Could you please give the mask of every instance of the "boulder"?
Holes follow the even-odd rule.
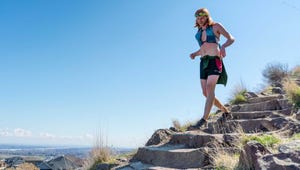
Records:
[[[162,144],[168,142],[171,136],[174,132],[168,129],[159,129],[154,132],[154,133],[151,137],[146,144],[146,146],[155,145]]]
[[[256,141],[250,141],[246,144],[245,144],[243,149],[241,152],[238,165],[238,168],[243,169],[260,169],[260,164],[257,160],[267,154],[270,154],[271,152],[261,144]]]

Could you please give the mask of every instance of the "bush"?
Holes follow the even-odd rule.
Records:
[[[293,81],[287,81],[285,82],[284,83],[284,89],[286,93],[287,97],[290,101],[291,103],[295,104],[295,105],[298,109],[300,106],[300,87]]]
[[[262,73],[264,78],[265,78],[267,82],[271,84],[280,83],[289,75],[288,68],[289,67],[285,64],[275,63],[277,64],[268,64],[265,69],[264,69]]]

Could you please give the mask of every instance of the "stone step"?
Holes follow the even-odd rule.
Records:
[[[189,148],[211,147],[215,147],[218,146],[223,147],[232,146],[233,141],[238,139],[238,135],[236,134],[225,135],[221,134],[211,134],[205,133],[201,131],[186,131],[188,132],[177,133],[173,134],[168,144],[177,145],[183,144],[184,145]]]
[[[203,130],[204,132],[214,134],[240,132],[248,133],[267,132],[278,130],[282,128],[286,125],[288,124],[288,120],[285,119],[281,117],[270,118],[254,119],[247,119],[227,120],[226,122],[222,123],[219,121],[209,122],[207,128]]]
[[[287,99],[273,99],[275,100],[271,100],[257,103],[248,103],[236,105],[233,105],[231,109],[231,112],[244,112],[261,111],[265,111],[280,110],[290,108],[292,107],[291,103],[290,105]]]
[[[134,160],[141,161],[142,163],[151,164],[157,166],[161,166],[171,168],[183,168],[181,169],[190,168],[197,168],[202,167],[204,163],[208,160],[209,160],[209,156],[203,149],[195,148],[186,148],[185,145],[172,145],[154,146],[155,145],[151,146],[139,148],[137,152],[134,157]]]
[[[150,164],[146,164],[139,161],[137,162],[132,162],[126,165],[125,165],[118,167],[112,169],[115,170],[183,170],[181,169],[175,168],[171,168],[159,166],[152,165]],[[199,168],[186,168],[188,169],[184,169],[187,170],[199,170]]]
[[[167,168],[177,168],[181,169],[194,168],[199,168],[210,165],[213,165],[213,157],[217,152],[221,150],[225,151],[232,150],[232,148],[211,148],[207,147],[197,148],[188,148],[184,145],[171,145],[167,144],[169,145],[155,146],[153,145],[139,148],[133,159],[134,162],[139,161],[145,164],[150,164],[155,166],[159,166]]]
[[[269,118],[279,117],[283,115],[290,115],[292,112],[292,107],[284,109],[281,110],[265,111],[257,111],[235,112],[231,112],[234,119],[255,119],[264,118],[271,117]]]
[[[170,140],[169,143],[170,144],[174,145],[183,144],[187,147],[192,148],[198,148],[206,146],[211,143],[215,143],[219,145],[223,145],[223,135],[221,134],[213,134],[201,133],[202,132],[200,131],[186,131],[188,132],[181,133],[177,133],[172,135]],[[199,132],[201,132],[200,133],[196,133]]]
[[[233,119],[255,119],[271,117],[279,117],[279,115],[274,114],[273,111],[249,111],[247,112],[231,112],[231,113],[233,117]]]
[[[271,95],[269,96],[262,96],[250,98],[247,100],[247,103],[257,103],[273,100],[278,99],[282,99],[285,97],[282,95]]]

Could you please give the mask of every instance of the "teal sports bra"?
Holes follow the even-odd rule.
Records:
[[[201,40],[203,30],[200,28],[199,27],[198,31],[195,36],[196,40],[197,40],[200,47],[202,46],[204,42],[213,43],[214,43],[218,44],[218,40],[213,31],[213,27],[212,26],[208,26],[210,27],[207,27],[205,31],[206,31],[206,36],[207,34],[206,41],[202,41],[202,38]]]

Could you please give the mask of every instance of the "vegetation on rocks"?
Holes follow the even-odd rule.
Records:
[[[186,131],[189,126],[193,124],[191,122],[187,122],[183,124],[182,124],[177,120],[175,118],[172,122],[174,128],[178,130],[178,131],[182,131],[182,132]]]
[[[229,170],[236,169],[239,159],[240,154],[232,154],[225,152],[223,152],[216,155],[215,160],[214,159],[216,165],[215,169],[218,170]]]
[[[263,134],[261,135],[254,135],[248,136],[244,135],[242,139],[242,143],[243,145],[250,141],[254,140],[260,143],[266,147],[274,147],[275,145],[280,143],[281,142],[280,138],[276,137],[278,136],[267,134]]]
[[[231,96],[232,96],[229,102],[231,104],[238,104],[246,102],[247,100],[245,96],[245,95],[247,91],[246,87],[244,85],[240,84],[241,85],[237,85],[234,89]]]
[[[85,167],[83,168],[90,170],[96,170],[98,164],[105,163],[110,163],[114,161],[112,156],[112,152],[111,148],[107,146],[104,141],[104,137],[102,135],[98,135],[95,142],[94,146],[91,151],[89,157],[89,158],[85,163]]]
[[[121,166],[119,170],[126,169],[152,169],[149,167],[174,168],[182,169],[191,168],[204,168],[221,170],[242,169],[275,169],[288,167],[291,163],[285,160],[286,157],[290,157],[294,166],[300,167],[299,158],[300,153],[298,149],[300,136],[299,130],[300,126],[299,122],[299,118],[295,116],[300,105],[300,67],[296,67],[293,71],[288,71],[286,65],[280,64],[269,64],[263,72],[263,75],[269,84],[267,88],[269,93],[262,92],[260,93],[249,92],[245,86],[241,85],[236,86],[233,91],[229,101],[230,105],[225,105],[231,110],[232,118],[223,120],[219,110],[210,115],[207,126],[201,128],[194,131],[185,131],[194,122],[187,122],[182,124],[177,120],[172,121],[173,126],[169,129],[158,129],[152,136],[144,147],[139,148],[133,157],[133,161]],[[148,145],[149,141],[156,141],[151,143]],[[283,160],[278,162],[271,160]],[[292,105],[288,101],[293,103]]]

